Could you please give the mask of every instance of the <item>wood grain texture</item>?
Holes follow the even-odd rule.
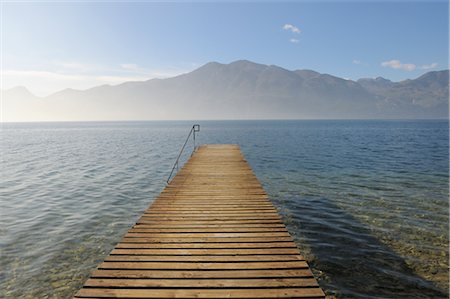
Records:
[[[324,298],[324,294],[281,220],[276,210],[240,151],[238,145],[205,145],[200,147],[130,230],[92,274],[74,298]]]

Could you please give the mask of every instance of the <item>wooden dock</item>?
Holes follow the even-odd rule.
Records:
[[[205,145],[200,147],[133,227],[92,274],[74,298],[324,298],[324,294],[319,287],[310,270],[256,177],[236,145]]]

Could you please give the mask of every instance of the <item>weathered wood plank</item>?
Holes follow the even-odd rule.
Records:
[[[146,287],[157,288],[155,287],[174,288],[218,288],[237,288],[274,287],[317,287],[318,285],[315,279],[311,278],[271,278],[267,279],[188,279],[190,280],[184,279],[89,279],[85,284],[85,286],[92,287],[106,287],[110,288],[119,287],[139,287],[141,288]]]
[[[165,224],[169,225],[172,224],[185,225],[183,224],[190,225],[204,225],[217,224],[221,225],[234,224],[242,225],[240,224],[270,224],[274,223],[278,224],[282,224],[282,221],[278,219],[256,220],[251,219],[251,220],[242,219],[238,220],[224,220],[226,219],[220,220],[193,220],[189,221],[188,219],[180,220],[168,220],[148,219],[144,219],[140,218],[137,223],[140,224]]]
[[[136,255],[110,255],[104,259],[107,261],[136,261],[159,262],[254,262],[277,261],[302,261],[305,259],[299,255],[239,255],[237,256],[233,255],[211,256],[187,256],[179,255],[181,256],[151,255],[144,256]]]
[[[293,254],[299,254],[298,248],[267,248],[265,249],[113,249],[111,254],[115,254],[142,255],[259,255],[269,255],[286,254],[290,255]]]
[[[86,288],[81,289],[77,295],[78,298],[90,298],[94,297],[113,298],[194,298],[273,298],[323,298],[324,295],[320,288],[311,288],[280,288],[270,289],[266,288],[260,289],[252,288],[254,289],[152,289],[124,289]]]
[[[96,278],[139,278],[143,279],[148,278],[164,278],[169,279],[182,278],[187,279],[224,278],[272,278],[295,277],[313,277],[310,269],[307,268],[303,269],[288,269],[254,270],[245,269],[235,270],[211,270],[207,271],[201,270],[141,270],[94,270],[91,277]]]
[[[209,263],[205,262],[198,262],[194,263],[186,262],[169,263],[165,262],[104,262],[99,265],[98,269],[160,269],[183,270],[189,269],[192,270],[216,270],[223,269],[228,270],[232,269],[236,270],[241,269],[280,269],[307,268],[308,266],[305,261],[292,261],[288,262],[213,262]]]
[[[144,213],[143,216],[159,216],[157,217],[165,216],[176,217],[180,216],[185,217],[185,216],[198,217],[198,216],[205,217],[228,216],[257,216],[255,215],[262,216],[275,216],[279,217],[276,211],[272,210],[265,211],[265,210],[241,211],[226,211],[228,210],[206,211],[201,210],[199,211],[168,211],[155,210],[149,211]]]
[[[154,214],[146,214],[141,217],[141,220],[160,221],[184,221],[188,220],[199,221],[222,221],[250,220],[280,220],[280,217],[277,215],[261,215],[257,214],[251,215],[203,215],[199,214],[191,215],[184,214],[180,215],[170,215],[164,214],[160,215]]]
[[[124,243],[246,243],[250,242],[257,243],[280,242],[285,242],[292,241],[292,237],[252,237],[230,238],[219,238],[191,237],[185,238],[181,237],[175,238],[158,238],[158,234],[148,234],[152,237],[138,237],[140,238],[127,237],[123,238],[121,242]]]
[[[146,227],[141,225],[137,225],[128,232],[142,232],[158,234],[159,233],[205,233],[209,232],[218,233],[224,233],[229,232],[227,233],[244,232],[287,232],[286,228],[282,227],[247,227],[249,228],[242,227],[222,228],[224,227],[214,228],[201,228],[203,227],[195,228],[158,228]]]
[[[244,248],[296,248],[296,244],[290,240],[285,242],[269,242],[231,243],[227,242],[203,243],[195,242],[197,243],[132,243],[128,242],[118,243],[115,248],[122,249],[128,248],[130,249],[134,248],[139,249],[150,249],[154,248],[161,249],[210,249],[217,248],[221,249],[224,248],[228,249],[237,248],[237,249]]]
[[[272,228],[278,228],[282,227],[285,228],[284,224],[280,223],[266,223],[260,224],[256,223],[252,223],[228,224],[223,223],[213,224],[203,224],[199,225],[195,224],[187,224],[183,225],[175,224],[171,225],[167,223],[163,224],[165,225],[154,223],[148,223],[144,224],[138,223],[132,227],[160,228],[259,228],[263,227]]]
[[[325,298],[322,291],[281,220],[278,213],[236,145],[208,145],[200,147],[153,203],[92,274],[75,298]]]
[[[178,237],[189,238],[189,237],[196,238],[202,237],[211,238],[229,238],[252,237],[290,237],[289,233],[284,231],[277,231],[273,232],[240,232],[226,233],[222,232],[218,233],[211,232],[205,233],[158,233],[157,236],[159,238],[180,238]],[[143,233],[131,231],[124,236],[126,237],[143,237],[156,236],[152,233]]]

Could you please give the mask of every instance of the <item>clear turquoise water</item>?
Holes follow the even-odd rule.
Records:
[[[329,297],[350,298],[448,298],[448,226],[449,134],[447,121],[215,121],[201,122],[200,143],[237,143],[280,212]],[[192,122],[94,122],[78,123],[3,124],[1,135],[1,156],[0,231],[1,237],[0,298],[70,298],[82,284],[92,270],[109,252],[127,230],[164,187],[167,176]]]

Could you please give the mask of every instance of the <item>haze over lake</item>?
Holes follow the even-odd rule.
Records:
[[[0,298],[71,298],[165,186],[170,170],[192,125],[201,124],[197,143],[229,143],[238,144],[312,270],[327,298],[449,298],[449,4],[447,0],[417,1],[214,1],[33,1],[1,1],[0,6],[0,124],[1,181],[0,186]],[[181,160],[186,161],[194,147],[190,142]]]
[[[44,98],[34,97],[25,87],[8,90],[3,95],[4,109],[9,112],[4,116],[5,121],[118,120],[181,119],[379,119],[418,119],[448,118],[449,70],[429,72],[413,80],[394,82],[380,77],[373,79],[348,80],[309,70],[300,70],[290,71],[274,65],[267,65],[241,60],[229,64],[209,63],[191,72],[176,77],[164,79],[155,79],[139,82],[128,82],[113,86],[105,85],[82,91],[70,89],[63,90]]]

